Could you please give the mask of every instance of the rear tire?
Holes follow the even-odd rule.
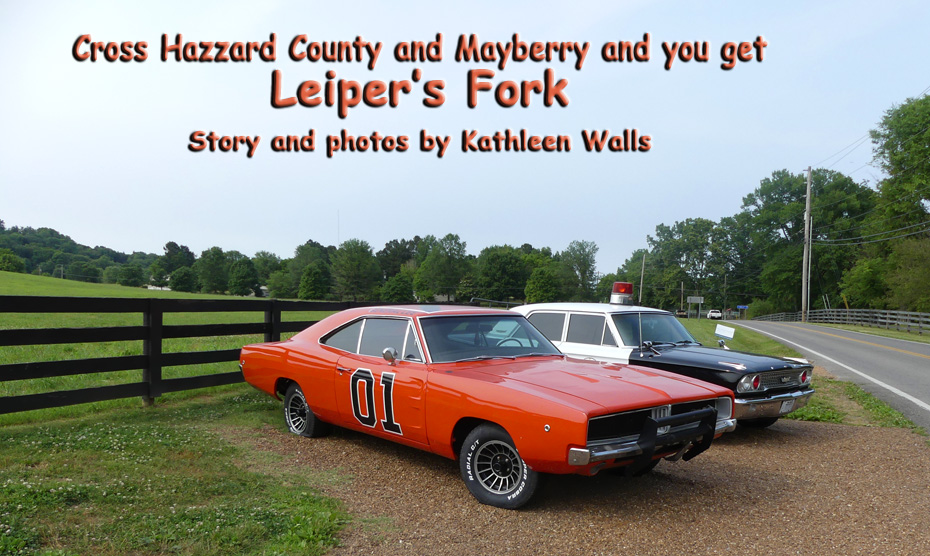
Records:
[[[739,420],[737,421],[739,425],[749,428],[757,428],[759,429],[768,427],[774,424],[780,417],[768,417],[770,418],[747,419]]]
[[[307,437],[320,437],[329,433],[331,428],[329,424],[324,422],[317,418],[310,408],[301,389],[296,383],[292,383],[287,389],[284,401],[284,416],[289,432]]]
[[[515,509],[521,507],[531,499],[539,481],[539,473],[530,469],[519,455],[509,434],[497,425],[483,424],[474,429],[466,438],[459,454],[461,476],[467,488],[480,503],[506,509]]]

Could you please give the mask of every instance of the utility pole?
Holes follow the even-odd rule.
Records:
[[[810,236],[811,202],[812,171],[810,165],[807,170],[808,174],[807,178],[806,201],[806,206],[804,220],[804,238],[803,251],[802,274],[802,298],[801,302],[802,308],[802,322],[807,322],[808,312],[808,306],[810,263],[810,245],[811,241]]]
[[[644,287],[643,282],[644,278],[645,252],[644,252],[642,260],[641,271],[641,278],[639,292],[639,299],[638,303],[641,307],[642,303],[642,294]]]

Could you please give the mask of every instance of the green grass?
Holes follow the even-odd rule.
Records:
[[[241,384],[231,391],[182,402],[170,402],[157,409],[123,409],[80,418],[0,428],[0,555],[65,554],[69,555],[174,554],[219,555],[234,554],[321,554],[337,543],[337,534],[349,517],[339,503],[320,495],[318,486],[332,483],[332,479],[292,468],[281,456],[249,450],[227,439],[255,435],[270,423],[280,424],[280,403]]]
[[[104,297],[164,297],[198,299],[231,299],[227,296],[193,294],[100,284],[92,284],[60,279],[5,272],[0,272],[0,295],[73,296]],[[0,347],[0,364],[69,360],[89,358],[140,355],[143,351],[143,341],[112,342]],[[0,313],[0,329],[35,328],[70,328],[108,326],[138,326],[143,324],[141,313],[114,314],[106,313],[70,314],[48,313]],[[138,382],[142,379],[142,370],[115,372],[0,382],[0,397],[32,394]],[[142,402],[138,399],[124,399],[0,416],[0,424],[29,422],[39,416],[46,418],[74,417],[118,407],[136,407]],[[261,335],[166,339],[162,347],[165,353],[233,349],[264,340]],[[164,318],[165,325],[263,322],[265,314],[261,311],[207,313],[168,313]],[[238,369],[234,362],[163,368],[163,378],[168,379],[230,372]],[[309,321],[320,320],[332,312],[286,312],[282,318],[286,321]],[[158,400],[197,396],[201,390],[167,394]]]
[[[714,332],[718,324],[735,328],[735,334],[733,340],[726,340],[727,346],[733,350],[750,352],[782,357],[801,357],[798,352],[761,334],[735,326],[730,325],[725,321],[703,319],[678,319],[697,341],[707,346],[717,347],[718,338]]]
[[[907,428],[925,434],[925,432],[908,419],[901,413],[882,401],[865,391],[857,385],[853,383],[845,382],[843,384],[846,394],[849,398],[857,403],[869,413],[872,419],[878,426],[889,427]]]
[[[790,414],[785,418],[806,421],[853,424],[849,421],[851,416],[849,411],[845,411],[839,407],[846,393],[843,388],[844,382],[822,377],[814,377],[812,383],[816,392],[805,407],[798,409]]]

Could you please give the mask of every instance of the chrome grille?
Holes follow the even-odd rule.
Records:
[[[781,388],[796,387],[800,385],[800,377],[801,371],[795,370],[790,370],[786,371],[773,371],[760,374],[762,389],[776,389]]]

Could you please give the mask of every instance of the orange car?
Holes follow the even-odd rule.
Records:
[[[567,359],[522,316],[509,311],[474,308],[429,306],[398,306],[350,309],[328,317],[285,341],[244,346],[239,364],[247,382],[277,398],[284,398],[284,417],[290,432],[310,437],[322,436],[332,424],[359,431],[458,460],[464,482],[479,502],[503,508],[519,508],[532,497],[540,473],[592,475],[605,468],[625,466],[630,474],[648,471],[662,459],[689,459],[708,448],[714,438],[735,428],[732,392],[725,388],[658,370]]]

